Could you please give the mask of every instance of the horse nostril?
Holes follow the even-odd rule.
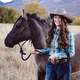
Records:
[[[13,41],[8,38],[10,37],[6,37],[4,41],[5,46],[7,47],[11,47],[12,49],[13,45]]]
[[[5,46],[8,46],[8,41],[6,37],[4,41]]]

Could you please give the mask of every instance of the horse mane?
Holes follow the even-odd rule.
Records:
[[[34,13],[32,14],[28,13],[26,14],[28,18],[30,18],[34,19],[43,24],[44,22],[45,24],[46,20],[41,18],[38,14]]]

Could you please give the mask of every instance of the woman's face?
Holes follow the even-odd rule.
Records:
[[[59,26],[61,23],[61,17],[57,15],[56,14],[53,18],[53,20],[56,26]]]

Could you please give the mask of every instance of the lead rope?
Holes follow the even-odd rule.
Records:
[[[21,57],[23,61],[24,61],[28,60],[31,55],[31,52],[25,59],[24,56],[25,55],[27,54],[23,51],[22,46],[23,48],[23,45],[27,42],[25,41],[21,46],[19,42],[18,44],[20,48]]]

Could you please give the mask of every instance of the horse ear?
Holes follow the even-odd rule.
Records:
[[[23,8],[22,12],[23,11],[22,17],[24,17],[27,21],[27,18],[25,10]]]
[[[23,18],[25,16],[25,12],[23,8],[22,13]]]
[[[24,14],[24,9],[22,10],[23,12],[23,16]]]

